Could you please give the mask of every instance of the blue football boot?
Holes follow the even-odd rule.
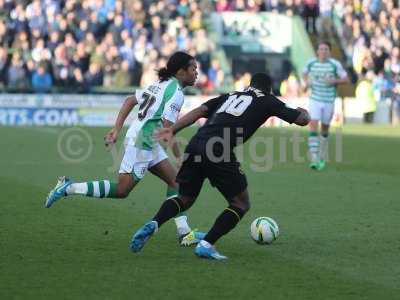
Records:
[[[202,242],[199,242],[196,247],[195,250],[195,254],[199,257],[208,259],[221,260],[225,260],[229,258],[225,256],[220,254],[215,248],[214,246],[208,247],[203,246],[201,243]]]
[[[49,208],[57,201],[63,197],[66,196],[66,190],[68,186],[70,186],[73,182],[69,179],[64,176],[60,177],[59,177],[58,181],[55,187],[49,193],[45,202],[45,208]]]
[[[133,235],[129,248],[130,248],[132,252],[139,252],[144,246],[151,236],[157,231],[158,227],[157,222],[153,221],[150,221],[143,226]]]

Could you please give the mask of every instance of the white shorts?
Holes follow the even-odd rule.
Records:
[[[311,120],[321,121],[321,123],[325,125],[329,125],[332,119],[334,112],[335,103],[333,102],[325,102],[310,100],[309,105],[309,111]]]
[[[141,180],[144,176],[146,171],[150,168],[154,166],[164,160],[168,158],[168,156],[165,151],[160,144],[155,144],[153,150],[143,150],[129,144],[125,146],[125,152],[119,170],[119,174],[126,174],[128,173],[133,175],[135,181]]]

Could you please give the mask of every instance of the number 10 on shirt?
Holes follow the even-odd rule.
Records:
[[[230,114],[234,116],[241,116],[245,111],[251,103],[253,98],[251,96],[243,95],[237,96],[239,95],[231,95],[224,104],[220,107],[216,113],[220,113],[224,112]]]

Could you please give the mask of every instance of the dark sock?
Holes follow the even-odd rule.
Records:
[[[204,239],[206,241],[213,245],[220,238],[227,233],[233,229],[240,220],[244,214],[240,209],[232,206],[229,206],[219,215],[210,231],[207,234]]]
[[[154,216],[153,220],[157,222],[159,227],[163,224],[170,219],[174,217],[181,212],[184,211],[182,203],[180,199],[175,197],[176,198],[169,199],[165,201],[164,202],[160,208],[157,214]]]

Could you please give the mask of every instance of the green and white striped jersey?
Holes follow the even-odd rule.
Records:
[[[152,136],[155,130],[156,129],[162,127],[162,119],[168,120],[174,123],[177,121],[180,111],[184,101],[184,95],[181,87],[176,78],[172,77],[171,79],[161,82],[156,82],[143,89],[136,90],[135,96],[136,96],[139,106],[138,116],[132,123],[126,134],[127,144],[133,145],[140,149],[149,150],[153,149],[153,140]]]
[[[311,99],[316,101],[325,102],[334,102],[336,97],[337,92],[337,88],[327,83],[327,80],[330,79],[345,78],[347,74],[340,62],[334,59],[330,58],[323,62],[321,62],[316,58],[315,58],[308,62],[305,68],[303,73],[308,76],[310,82],[311,90]]]

